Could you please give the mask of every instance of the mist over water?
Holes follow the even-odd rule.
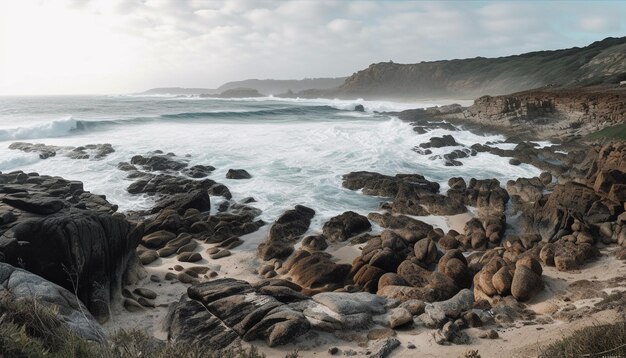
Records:
[[[225,100],[217,99],[118,96],[114,97],[56,97],[0,98],[0,172],[17,170],[30,171],[84,181],[86,190],[105,195],[123,211],[149,208],[153,202],[150,197],[127,194],[126,187],[132,182],[124,177],[128,174],[117,169],[117,164],[134,156],[156,150],[174,153],[182,158],[189,153],[189,165],[211,165],[217,168],[208,178],[229,186],[236,201],[252,195],[257,201],[253,205],[263,210],[262,219],[272,221],[285,210],[297,204],[309,206],[318,212],[314,220],[315,227],[330,217],[350,209],[364,214],[376,210],[382,198],[371,197],[342,188],[341,176],[351,171],[367,170],[392,175],[399,173],[417,173],[439,182],[445,191],[449,177],[497,178],[504,184],[506,180],[539,175],[538,169],[528,165],[513,166],[504,158],[485,153],[461,160],[463,167],[447,167],[441,159],[428,159],[433,155],[449,153],[457,147],[434,148],[432,155],[418,155],[411,149],[434,136],[452,134],[460,144],[469,145],[506,139],[501,136],[483,136],[464,131],[451,131],[439,129],[420,135],[414,132],[411,125],[392,116],[375,112],[430,106],[434,103],[399,104],[383,102],[326,100],[285,100],[273,98]],[[35,153],[26,153],[8,149],[9,144],[17,140],[61,146],[77,146],[100,143],[111,143],[116,151],[102,160],[74,160],[61,155],[43,160]],[[232,168],[246,169],[254,177],[249,180],[225,180],[225,173]],[[366,112],[353,112],[354,106],[359,103],[365,106]]]

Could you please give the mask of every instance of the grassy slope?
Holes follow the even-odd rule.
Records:
[[[339,93],[347,94],[351,93],[408,96],[424,94],[448,95],[471,94],[475,96],[511,93],[549,85],[564,86],[585,86],[606,83],[615,83],[626,78],[626,38],[608,38],[585,47],[551,51],[542,51],[512,56],[496,58],[478,58],[428,62],[412,64],[378,63],[354,74],[338,89]]]
[[[588,137],[591,139],[599,139],[604,138],[613,139],[626,140],[626,124],[617,125],[605,128],[601,130],[591,134]]]

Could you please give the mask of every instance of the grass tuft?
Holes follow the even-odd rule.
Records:
[[[65,324],[59,320],[56,311],[40,304],[36,300],[26,299],[15,300],[9,297],[0,296],[0,358],[64,358],[68,357],[85,358],[97,357],[102,358],[132,358],[141,357],[164,358],[266,358],[254,345],[248,348],[239,347],[229,348],[219,351],[202,344],[163,342],[152,337],[142,330],[121,330],[109,338],[106,344],[102,344],[86,340],[69,330]],[[287,357],[295,358],[299,355],[295,350]]]
[[[540,349],[540,357],[544,358],[577,357],[626,357],[626,322],[621,322],[615,324],[591,326],[576,331],[571,335]]]
[[[626,124],[621,124],[619,125],[611,126],[590,134],[589,133],[588,138],[593,139],[597,139],[606,138],[615,139],[626,140]]]

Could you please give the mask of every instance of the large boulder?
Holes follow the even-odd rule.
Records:
[[[426,180],[424,176],[416,174],[398,174],[392,177],[373,172],[359,171],[361,172],[352,172],[343,176],[343,181],[342,185],[347,188],[353,190],[357,190],[362,189],[364,194],[377,196],[394,197],[402,190],[406,190],[410,188],[412,192],[422,192],[431,193],[438,192],[439,188],[439,184]]]
[[[533,203],[541,199],[542,195],[545,188],[543,182],[537,177],[535,177],[530,179],[526,178],[519,178],[515,180],[516,181],[511,180],[507,182],[507,190],[510,195],[519,197],[523,202]]]
[[[425,149],[430,148],[439,148],[449,146],[457,146],[459,145],[455,140],[453,136],[449,135],[444,135],[441,137],[431,137],[428,142],[419,144],[420,147]]]
[[[110,204],[102,197],[83,191],[82,183],[66,181],[60,178],[41,176],[35,174],[12,173],[0,175],[0,183],[6,183],[4,190],[9,189],[14,193],[19,191],[21,200],[19,204],[12,200],[4,200],[0,207],[0,212],[11,212],[12,220],[0,226],[0,252],[6,262],[15,266],[19,266],[76,294],[98,320],[105,321],[109,316],[111,299],[120,292],[127,269],[135,264],[137,260],[135,250],[139,243],[143,232],[143,225],[137,225],[127,220],[123,215],[114,213],[116,207]],[[29,200],[33,203],[40,198],[47,198],[42,202],[57,201],[62,202],[62,208],[48,214],[38,208],[22,205],[23,200]],[[2,200],[14,194],[0,194]]]
[[[366,217],[351,211],[347,211],[340,215],[333,217],[323,225],[323,235],[331,241],[345,241],[354,236],[362,233],[371,230],[371,225],[369,221]]]
[[[592,188],[579,183],[570,182],[556,185],[553,191],[546,200],[537,201],[534,206],[524,213],[523,218],[524,227],[526,232],[540,234],[544,241],[553,242],[568,234],[572,233],[571,227],[575,220],[591,223],[595,223],[609,221],[618,214],[619,205],[603,200]]]
[[[196,209],[202,212],[209,211],[211,207],[209,194],[208,194],[207,190],[199,189],[186,193],[182,193],[170,195],[158,200],[151,212],[156,213],[166,208],[175,210],[182,214],[188,209]]]
[[[245,170],[243,169],[229,169],[226,175],[227,180],[228,179],[249,179],[253,177]]]
[[[187,291],[188,298],[196,302],[189,304],[194,306],[194,312],[206,311],[200,317],[199,321],[189,322],[199,326],[208,326],[213,317],[217,318],[214,324],[221,326],[211,337],[210,326],[205,331],[208,339],[226,343],[233,342],[238,336],[247,341],[259,339],[264,339],[270,347],[289,343],[309,330],[311,325],[302,312],[293,308],[278,299],[288,297],[290,302],[295,295],[300,300],[305,298],[293,293],[284,296],[286,286],[299,287],[280,281],[269,281],[255,287],[244,281],[228,278],[224,278],[193,285]],[[183,312],[173,314],[169,322],[174,322]],[[182,297],[181,302],[185,301],[187,297]],[[191,313],[190,317],[199,317]],[[170,333],[172,329],[170,324]]]
[[[184,294],[179,301],[172,304],[169,309],[165,324],[168,335],[168,340],[179,343],[204,344],[213,349],[221,349],[240,339],[238,334],[205,308],[202,303],[196,300],[190,299]]]
[[[105,340],[105,335],[100,326],[79,299],[71,292],[39,276],[5,263],[0,263],[0,298],[8,299],[17,304],[30,304],[41,305],[48,308],[66,327],[79,336],[86,339],[101,342]]]
[[[425,311],[419,318],[428,326],[434,328],[441,327],[444,323],[450,319],[454,320],[454,319],[458,318],[465,312],[473,308],[474,300],[474,294],[468,289],[463,289],[450,299],[443,301],[431,303],[427,303],[425,307]]]
[[[485,180],[470,179],[466,193],[466,204],[478,208],[480,216],[486,216],[499,215],[505,211],[509,196],[508,192],[500,186],[500,182],[495,179],[483,179]]]
[[[296,283],[302,287],[312,290],[322,291],[327,290],[334,290],[343,286],[348,274],[350,270],[350,266],[345,264],[338,264],[334,262],[332,256],[328,253],[316,251],[317,252],[311,252],[304,250],[300,250],[295,253],[285,262],[281,268],[281,272],[288,274],[293,280]]]
[[[152,153],[144,156],[142,155],[137,155],[132,157],[130,163],[134,165],[141,166],[143,169],[151,171],[178,171],[185,168],[189,165],[185,160],[181,160],[171,153],[169,154]]]
[[[511,285],[511,294],[520,301],[526,301],[543,289],[544,285],[540,275],[524,265],[517,265],[515,271]]]
[[[296,205],[294,209],[289,210],[282,214],[270,228],[268,236],[258,247],[258,253],[260,258],[264,260],[269,260],[273,258],[278,258],[283,259],[289,256],[294,251],[293,246],[298,238],[306,232],[310,226],[311,220],[315,214],[314,210],[301,205]]]

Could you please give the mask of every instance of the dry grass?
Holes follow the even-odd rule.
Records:
[[[67,357],[86,358],[96,357],[103,358],[133,358],[140,357],[163,358],[265,358],[255,347],[245,348],[230,348],[219,351],[215,351],[205,345],[184,343],[165,343],[154,338],[140,330],[120,331],[111,337],[103,344],[86,340],[80,337],[71,331],[58,319],[55,311],[41,305],[35,300],[15,300],[5,297],[0,297],[0,358],[63,358]],[[293,358],[297,357],[297,352],[293,352],[287,356]]]
[[[621,322],[616,324],[592,326],[581,329],[576,331],[571,335],[540,349],[540,357],[550,358],[579,357],[626,357],[626,322]]]

